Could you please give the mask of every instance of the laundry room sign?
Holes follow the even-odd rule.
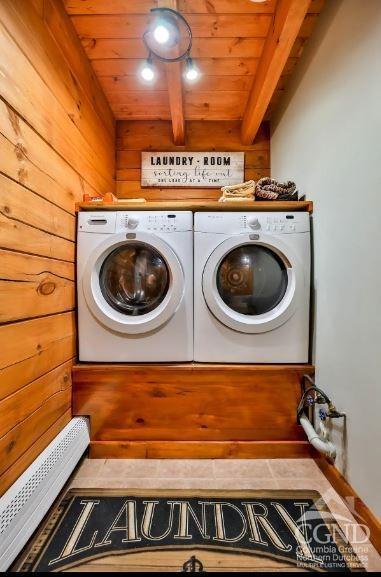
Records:
[[[244,181],[244,152],[142,152],[141,187],[189,187],[216,188],[236,184]]]

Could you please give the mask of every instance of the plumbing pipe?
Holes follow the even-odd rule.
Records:
[[[305,432],[309,441],[315,449],[322,453],[334,461],[336,456],[336,448],[334,444],[330,441],[321,439],[310,421],[304,412],[302,412],[299,418],[299,421]]]

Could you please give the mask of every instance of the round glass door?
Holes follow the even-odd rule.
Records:
[[[143,232],[133,233],[133,238],[127,238],[125,233],[106,235],[104,241],[96,246],[87,261],[82,280],[82,286],[87,305],[97,320],[110,329],[125,334],[143,334],[157,329],[169,321],[176,312],[184,296],[185,282],[183,267],[172,247],[164,240],[151,233]]]
[[[261,333],[273,330],[281,325],[291,317],[298,306],[300,291],[303,285],[303,275],[300,264],[291,248],[280,240],[262,234],[260,240],[254,242],[249,235],[234,236],[225,240],[216,247],[207,260],[202,274],[202,287],[205,301],[211,313],[226,327],[245,333]]]
[[[275,252],[264,246],[255,244],[244,244],[232,250],[223,257],[216,272],[216,286],[219,294],[224,303],[235,312],[244,315],[262,315],[277,307],[284,297],[288,284],[288,273],[284,262]]]
[[[168,292],[170,281],[170,275],[167,264],[161,253],[152,246],[142,242],[135,241],[118,247],[107,256],[101,267],[99,275],[99,283],[102,294],[109,305],[117,311],[129,316],[138,316],[145,315],[158,307],[164,300]]]

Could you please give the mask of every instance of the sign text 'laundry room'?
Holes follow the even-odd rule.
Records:
[[[169,152],[142,152],[142,159],[141,182],[142,187],[190,187],[217,188],[238,183],[244,181],[244,152],[183,152],[179,153]]]

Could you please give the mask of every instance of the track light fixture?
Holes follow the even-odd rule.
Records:
[[[171,63],[185,61],[186,63],[184,74],[184,78],[190,82],[196,81],[199,77],[199,70],[195,65],[190,55],[192,46],[192,31],[186,19],[178,12],[169,8],[153,8],[151,11],[151,20],[143,35],[143,40],[148,52],[148,57],[139,72],[142,79],[146,82],[153,82],[156,77],[156,73],[153,62],[153,58],[166,63]]]

